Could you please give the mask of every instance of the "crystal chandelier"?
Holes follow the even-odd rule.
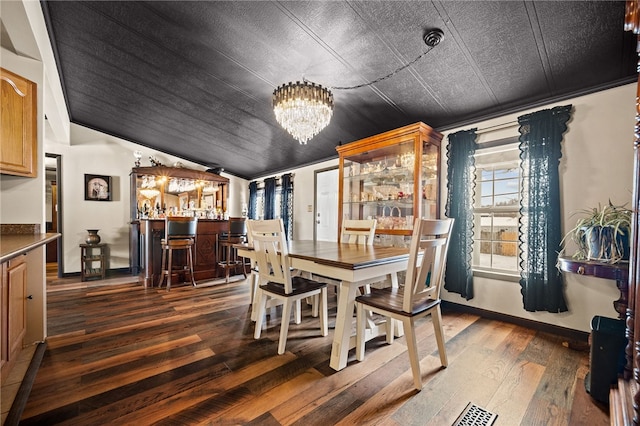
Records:
[[[279,124],[301,144],[305,144],[329,124],[333,111],[333,95],[328,89],[314,83],[304,82],[289,83],[278,87],[273,94],[273,106],[276,118]]]

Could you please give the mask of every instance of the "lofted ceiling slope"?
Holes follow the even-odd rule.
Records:
[[[71,121],[209,167],[222,167],[231,174],[248,180],[337,157],[335,146],[419,121],[441,130],[548,102],[621,85],[636,80],[634,36],[623,31],[624,1],[235,1],[63,1],[41,2],[62,81]],[[306,145],[300,145],[278,125],[272,110],[271,96],[276,86],[305,78],[328,87],[355,86],[384,76],[417,58],[427,48],[421,37],[431,28],[443,29],[444,40],[415,64],[374,85],[348,90],[334,90],[335,110],[330,125]]]

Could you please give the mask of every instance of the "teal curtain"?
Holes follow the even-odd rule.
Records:
[[[258,185],[256,181],[249,182],[249,194],[248,217],[249,219],[258,220],[257,213],[257,195]]]
[[[451,236],[445,275],[445,288],[450,292],[457,293],[468,300],[473,298],[474,294],[473,287],[472,258],[474,228],[473,215],[473,201],[475,190],[475,159],[474,155],[477,148],[476,137],[476,128],[458,132],[448,135],[447,154],[448,158],[447,185],[448,193],[445,213],[447,217],[455,219]]]
[[[276,178],[268,178],[264,180],[264,220],[274,219],[276,215],[276,191],[277,187],[276,182]]]
[[[280,217],[282,218],[287,238],[290,242],[292,240],[293,228],[293,184],[292,173],[281,175],[281,196]]]
[[[562,276],[556,266],[558,253],[560,252],[562,238],[558,165],[562,154],[560,146],[570,118],[572,105],[568,105],[540,111],[522,116],[518,118],[520,137],[520,153],[522,172],[522,189],[520,207],[519,237],[521,276],[520,283],[525,311],[545,311],[556,313],[567,311]]]

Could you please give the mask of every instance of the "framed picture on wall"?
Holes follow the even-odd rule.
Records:
[[[89,174],[85,174],[85,200],[96,201],[112,201],[112,180],[111,176]]]

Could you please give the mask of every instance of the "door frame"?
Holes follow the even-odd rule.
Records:
[[[56,209],[57,231],[61,236],[57,239],[57,269],[58,279],[63,277],[64,266],[63,235],[64,237],[63,228],[63,205],[62,201],[63,193],[63,188],[61,176],[62,176],[62,155],[58,154],[45,153],[45,157],[54,158],[56,162],[56,176],[57,194]]]

